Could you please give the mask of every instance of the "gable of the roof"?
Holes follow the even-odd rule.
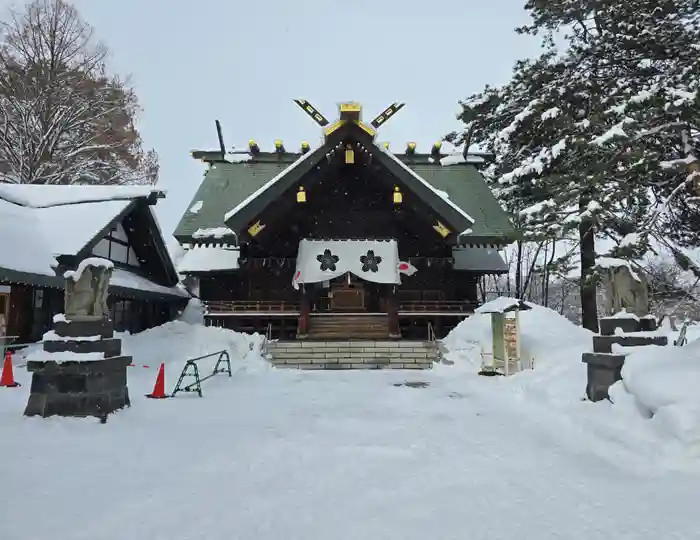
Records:
[[[427,182],[405,165],[389,151],[377,145],[371,136],[356,123],[348,122],[337,129],[329,136],[321,147],[299,158],[283,171],[227,213],[224,217],[225,224],[238,235],[245,235],[248,228],[265,210],[275,204],[279,197],[295,187],[311,171],[332,162],[346,145],[351,145],[389,172],[393,177],[393,181],[415,195],[432,209],[438,218],[437,225],[446,229],[455,241],[460,234],[471,229],[474,222],[469,215],[448,199],[444,197]],[[305,181],[312,181],[314,177]]]
[[[387,160],[394,171],[403,168],[416,175],[415,183],[426,183],[428,187],[423,191],[434,201],[458,208],[459,213],[471,219],[469,228],[472,232],[461,237],[461,243],[499,243],[509,242],[515,234],[509,217],[494,197],[480,172],[471,160],[446,159],[444,165],[427,155],[417,155],[411,156],[394,154],[377,147],[376,155],[386,154]],[[227,213],[254,198],[289,166],[300,158],[301,154],[286,154],[282,156],[266,153],[246,161],[235,163],[212,163],[203,181],[175,230],[174,236],[182,243],[218,240],[233,242],[237,240],[224,221]]]

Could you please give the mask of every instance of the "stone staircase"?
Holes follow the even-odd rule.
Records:
[[[267,343],[267,356],[273,365],[280,368],[311,369],[317,370],[354,369],[430,369],[440,356],[438,343],[434,341],[391,341],[370,340],[366,341],[275,341]]]
[[[344,341],[353,340],[381,340],[390,338],[389,317],[385,314],[373,314],[371,315],[313,315],[309,317],[309,329],[304,339],[320,341],[340,340]]]

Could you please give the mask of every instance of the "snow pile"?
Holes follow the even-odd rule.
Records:
[[[183,311],[179,315],[178,320],[190,324],[204,325],[204,318],[205,308],[201,300],[197,298],[191,298]]]
[[[572,323],[567,319],[549,308],[526,302],[532,309],[519,312],[521,335],[521,354],[523,358],[534,358],[536,369],[553,369],[558,372],[562,369],[567,369],[574,366],[585,373],[581,360],[581,353],[592,348],[592,333]],[[449,352],[447,357],[457,364],[466,362],[475,366],[481,365],[481,352],[492,353],[491,314],[475,314],[459,324],[443,341]],[[515,299],[502,297],[492,302],[507,305],[519,301]],[[585,377],[580,383],[585,386]]]
[[[190,324],[181,320],[168,323],[133,335],[123,334],[122,350],[123,354],[132,356],[135,364],[159,365],[161,363],[172,364],[176,371],[182,369],[186,360],[225,350],[229,352],[234,372],[236,368],[236,363],[240,364],[252,352],[259,352],[263,337],[257,334],[251,335],[238,333],[228,329]],[[254,355],[254,367],[268,366],[258,356]],[[208,371],[205,364],[204,372]],[[215,363],[216,357],[210,363]]]
[[[266,369],[270,365],[259,357],[264,336],[243,334],[222,328],[210,327],[178,320],[167,323],[136,334],[125,333],[115,333],[115,337],[122,338],[122,354],[132,356],[134,365],[146,365],[155,368],[161,363],[166,363],[166,371],[173,377],[183,369],[186,360],[195,358],[225,350],[229,353],[233,370],[246,368],[255,370]],[[58,361],[95,360],[104,358],[101,352],[99,357],[77,356],[73,353],[47,353],[43,351],[42,343],[38,343],[16,353],[18,365],[28,360],[45,361],[51,360]],[[201,362],[200,368],[204,374],[210,372],[217,358],[215,357]],[[138,379],[141,374],[138,370],[129,372],[129,385],[135,375]],[[52,330],[43,337],[51,340],[54,334]],[[149,377],[147,384],[153,384]]]
[[[683,347],[668,347],[650,346],[636,348],[627,356],[622,372],[623,380],[617,383],[611,390],[611,400],[623,406],[632,403],[664,433],[675,437],[685,443],[697,444],[700,440],[700,363],[697,359],[700,355],[700,341],[695,341]]]

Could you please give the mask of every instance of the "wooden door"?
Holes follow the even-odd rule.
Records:
[[[344,278],[340,282],[331,284],[331,289],[330,293],[331,299],[331,311],[336,312],[361,312],[366,310],[365,301],[365,290],[364,285],[360,280]]]

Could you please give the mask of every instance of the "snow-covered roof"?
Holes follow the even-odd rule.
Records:
[[[41,226],[44,235],[54,255],[75,255],[99,232],[110,224],[118,215],[126,210],[131,201],[127,200],[109,200],[107,201],[26,209],[35,214]]]
[[[375,147],[394,161],[403,169],[421,183],[421,184],[441,198],[451,207],[457,212],[473,224],[475,223],[475,220],[468,214],[447,197],[445,197],[441,194],[440,190],[436,190],[432,185],[415,172],[398,158],[388,149],[385,148],[379,144],[375,143]],[[465,232],[461,234],[467,234],[466,230]]]
[[[57,257],[65,255],[76,255],[92,240],[124,212],[135,199],[147,198],[157,190],[143,186],[66,186],[44,185],[15,185],[1,184],[0,189],[0,269],[52,277],[56,277]],[[180,294],[180,289],[161,286],[137,275],[127,281],[122,274],[132,275],[127,271],[115,270],[111,284],[142,290],[167,294]]]
[[[42,207],[19,206],[0,198],[0,267],[13,270],[49,275],[54,275],[55,257],[62,255],[75,255],[131,203],[127,200],[110,200],[99,202]]]
[[[171,295],[177,295],[186,298],[190,297],[189,293],[185,290],[177,286],[169,287],[160,285],[142,276],[133,273],[121,268],[115,268],[110,279],[110,285],[160,294]]]
[[[177,266],[178,272],[183,274],[190,273],[229,270],[233,270],[238,269],[239,250],[227,248],[223,246],[195,246],[191,249],[187,250]]]
[[[163,196],[165,191],[149,186],[105,186],[83,185],[48,185],[26,184],[0,184],[0,199],[20,205],[37,208],[68,204],[121,200],[126,201],[142,198],[147,198],[155,194]]]
[[[36,210],[14,204],[0,199],[0,267],[18,271],[50,276],[55,276],[54,267],[58,265],[50,247],[49,241],[44,233],[45,227],[37,214]]]
[[[475,313],[487,314],[496,313],[503,313],[515,310],[515,309],[524,310],[528,310],[532,308],[527,303],[522,300],[508,297],[499,297],[476,308]]]
[[[309,152],[302,155],[295,161],[252,194],[242,201],[235,207],[224,215],[224,220],[225,222],[238,213],[263,193],[276,184],[290,172],[312,156],[315,152]]]

